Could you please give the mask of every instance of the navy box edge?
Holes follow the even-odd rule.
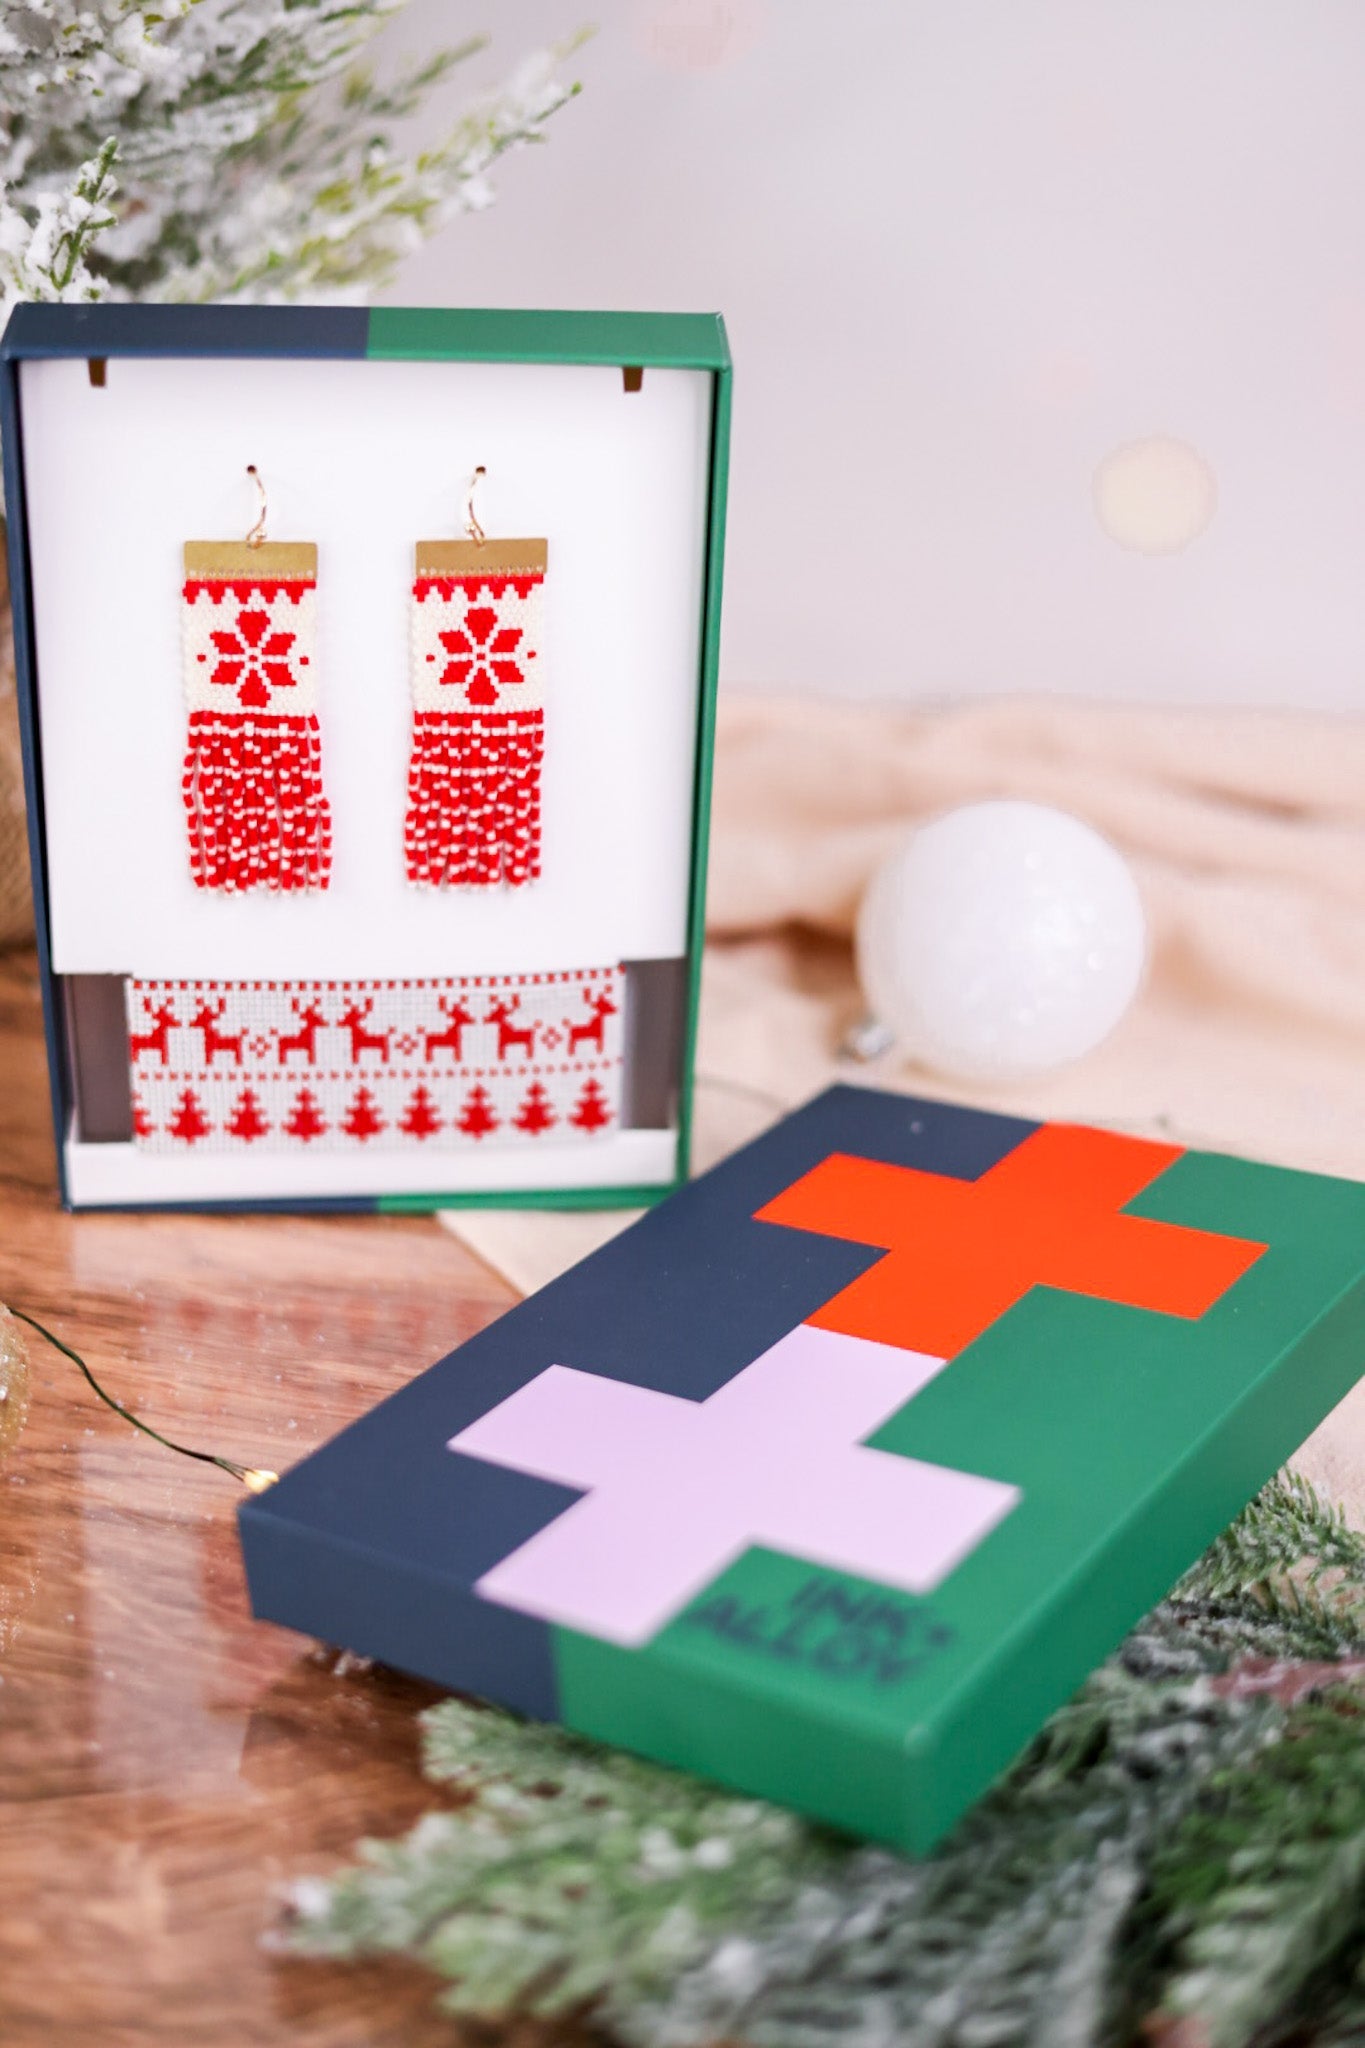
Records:
[[[551,1722],[562,1717],[548,1625],[483,1600],[409,1560],[399,1564],[335,1534],[325,1535],[272,1512],[268,1494],[242,1501],[236,1515],[252,1616],[376,1661],[446,1689],[483,1694],[516,1710]],[[452,1643],[459,1671],[443,1663],[440,1644]],[[299,1623],[298,1587],[302,1586],[309,1622]],[[468,1627],[460,1609],[469,1609]]]
[[[0,357],[12,360],[123,356],[208,357],[366,358],[369,332],[369,308],[247,305],[172,305],[111,302],[80,304],[23,302],[13,307],[0,342]]]

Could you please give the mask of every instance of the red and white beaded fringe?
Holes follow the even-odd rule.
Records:
[[[613,968],[430,980],[238,982],[129,979],[125,985],[136,1144],[161,1153],[423,1148],[434,1150],[592,1140],[620,1123],[625,972]]]
[[[544,694],[541,670],[541,598],[544,579],[545,542],[419,543],[413,592],[412,631],[413,726],[405,833],[406,870],[410,882],[432,886],[524,885],[541,872],[541,782],[544,746]]]
[[[189,546],[183,593],[183,654],[188,733],[182,785],[193,879],[200,889],[229,892],[325,889],[331,866],[331,820],[322,785],[315,671],[316,575],[269,574],[271,554],[300,554],[265,543],[250,572],[225,578],[193,574],[188,565],[199,544]]]

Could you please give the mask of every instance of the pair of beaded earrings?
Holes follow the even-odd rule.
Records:
[[[240,542],[187,542],[184,547],[183,652],[188,731],[182,786],[193,880],[202,889],[226,892],[326,889],[331,871],[331,819],[322,781],[315,667],[317,546],[267,540],[265,491],[254,465],[248,466],[261,498],[259,518]],[[544,699],[539,659],[541,595],[548,557],[545,539],[489,540],[474,513],[473,493],[482,465],[471,483],[465,539],[416,542],[411,612],[412,727],[404,837],[408,881],[437,888],[527,883],[540,874],[540,802]]]

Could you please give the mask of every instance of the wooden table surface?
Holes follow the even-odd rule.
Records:
[[[363,1833],[396,1834],[439,1800],[417,1771],[415,1713],[435,1695],[388,1672],[340,1673],[315,1645],[249,1619],[233,1521],[241,1490],[227,1475],[162,1451],[97,1403],[73,1366],[33,1336],[30,1413],[12,1449],[0,1453],[0,2042],[7,2048],[114,2048],[385,2044],[446,2048],[463,2033],[432,2009],[435,1979],[405,1963],[348,1967],[278,1960],[260,1946],[283,1879],[336,1866]],[[30,1310],[84,1354],[107,1387],[173,1438],[279,1471],[505,1308],[511,1292],[431,1219],[63,1215],[57,1205],[35,966],[25,954],[0,957],[0,1298]]]

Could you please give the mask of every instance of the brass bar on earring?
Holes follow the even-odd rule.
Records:
[[[421,541],[416,544],[415,572],[418,577],[443,576],[467,576],[478,572],[490,574],[544,574],[547,566],[547,541],[541,538],[479,541],[444,539]]]
[[[184,572],[187,578],[208,581],[238,579],[249,575],[282,579],[315,579],[317,575],[318,550],[315,543],[203,541],[186,541],[184,545]]]

